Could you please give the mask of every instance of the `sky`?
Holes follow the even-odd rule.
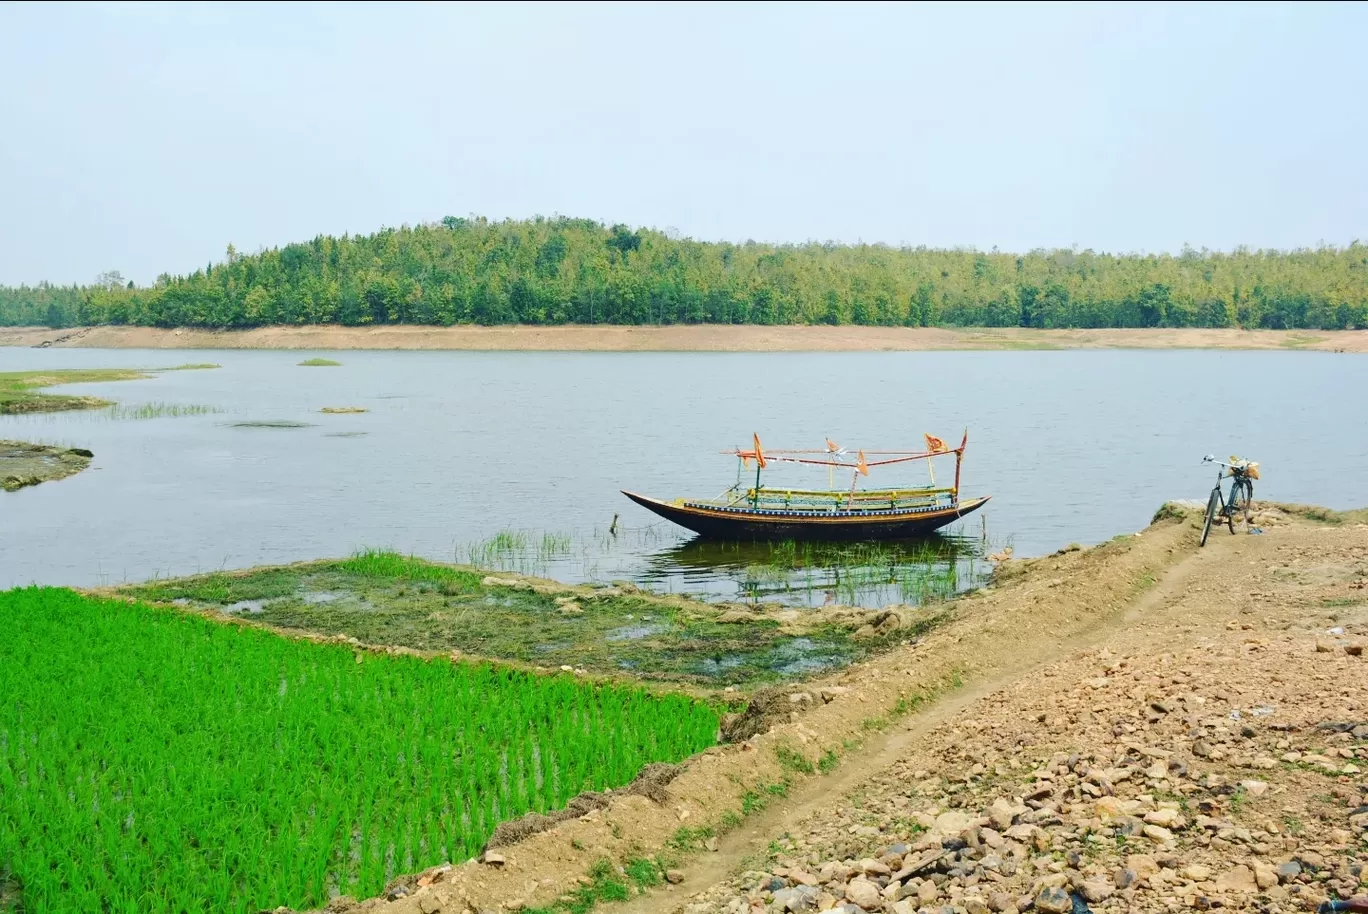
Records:
[[[141,283],[220,261],[230,243],[243,253],[311,238],[476,214],[496,219],[556,214],[649,226],[707,240],[874,242],[1014,251],[1070,246],[1120,252],[1342,245],[1368,236],[1368,4],[489,4],[108,4],[0,3],[0,284],[89,282],[108,269]]]

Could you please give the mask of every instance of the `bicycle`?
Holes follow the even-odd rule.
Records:
[[[1232,457],[1230,463],[1224,463],[1215,459],[1214,455],[1206,455],[1203,459],[1203,464],[1214,463],[1223,468],[1218,473],[1217,482],[1209,497],[1201,536],[1200,545],[1204,547],[1213,523],[1222,518],[1228,525],[1231,534],[1235,534],[1235,517],[1242,513],[1247,527],[1252,524],[1253,479],[1259,478],[1257,463]],[[1228,475],[1232,480],[1228,499],[1222,492],[1221,482]]]

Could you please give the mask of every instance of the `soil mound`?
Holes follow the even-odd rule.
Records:
[[[644,796],[659,804],[668,802],[669,797],[664,788],[683,770],[680,766],[667,763],[654,763],[644,767],[636,779],[626,787],[614,792],[587,791],[571,799],[566,807],[549,815],[529,813],[517,819],[502,823],[495,830],[485,847],[485,850],[516,844],[530,836],[548,830],[561,822],[582,817],[591,812],[608,808],[613,798],[628,795]]]

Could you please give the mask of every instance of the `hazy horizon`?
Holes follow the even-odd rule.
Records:
[[[327,234],[355,234],[473,214],[498,219],[561,215],[668,230],[703,241],[871,243],[1015,252],[1071,247],[1116,253],[1339,247],[1368,236],[1368,185],[1361,181],[1368,71],[1359,60],[1368,25],[1366,5],[720,5],[126,4],[0,5],[0,117],[7,126],[0,156],[0,284],[87,283],[107,269],[146,285],[161,273],[187,273],[221,259],[229,243],[245,254]]]

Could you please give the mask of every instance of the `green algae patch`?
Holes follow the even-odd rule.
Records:
[[[26,442],[0,440],[0,489],[10,492],[27,487],[72,476],[88,467],[93,455],[89,450],[36,444]]]
[[[342,364],[337,361],[325,358],[311,358],[298,363],[299,367],[337,367]]]
[[[120,594],[238,616],[284,630],[355,639],[363,644],[487,657],[550,670],[564,668],[614,676],[708,687],[737,686],[801,677],[848,664],[885,645],[893,634],[856,636],[867,626],[865,616],[828,620],[819,612],[774,611],[647,594],[627,584],[607,587],[571,586],[516,575],[490,574],[468,567],[434,563],[382,550],[368,550],[347,559],[161,581],[118,588]]]

